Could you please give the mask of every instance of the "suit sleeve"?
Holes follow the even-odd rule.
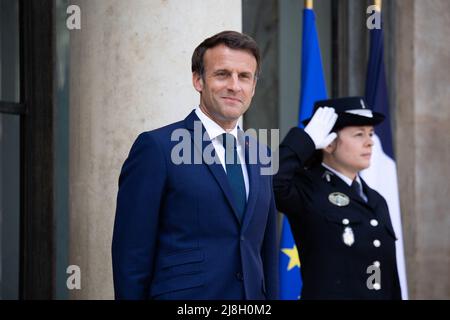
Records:
[[[278,213],[276,209],[274,196],[272,191],[271,197],[268,220],[265,232],[262,254],[263,265],[265,273],[266,295],[268,300],[275,300],[279,299],[279,286],[278,261],[277,238],[277,221]]]
[[[279,169],[277,173],[274,177],[274,190],[277,209],[284,213],[289,214],[293,211],[298,211],[298,209],[302,207],[301,198],[301,190],[297,189],[294,183],[294,178],[298,173],[302,173],[304,170],[304,164],[313,154],[315,150],[315,144],[306,132],[299,128],[292,128],[284,139],[279,148]]]
[[[112,244],[112,259],[115,299],[148,299],[153,270],[153,266],[157,236],[157,231],[160,206],[165,186],[166,176],[166,165],[164,155],[157,143],[149,133],[143,133],[136,140],[132,147],[129,155],[122,168],[119,180],[119,186]]]

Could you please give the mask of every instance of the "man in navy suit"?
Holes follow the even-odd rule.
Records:
[[[158,129],[140,134],[134,143],[121,171],[112,246],[113,272],[116,299],[278,299],[276,228],[277,215],[272,186],[272,176],[263,174],[262,165],[250,157],[252,147],[267,148],[243,133],[236,123],[249,107],[255,91],[260,62],[259,49],[251,37],[237,32],[225,31],[204,40],[195,50],[192,57],[193,86],[200,94],[200,105],[183,120]],[[180,143],[178,137],[188,137]]]

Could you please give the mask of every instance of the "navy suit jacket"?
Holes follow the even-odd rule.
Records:
[[[152,131],[141,133],[133,145],[120,174],[112,247],[112,255],[115,299],[278,299],[276,231],[277,214],[272,187],[272,176],[260,174],[261,164],[247,164],[250,191],[245,214],[241,223],[234,206],[232,193],[225,171],[220,163],[209,164],[176,164],[170,159],[174,148],[180,141],[171,141],[172,133],[177,129],[186,129],[190,146],[185,152],[191,151],[190,159],[198,158],[212,142],[194,139],[194,121],[200,121],[193,110],[185,120]]]

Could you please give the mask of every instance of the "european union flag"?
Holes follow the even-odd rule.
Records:
[[[298,125],[301,127],[301,121],[308,118],[312,115],[315,100],[327,99],[326,86],[324,78],[319,45],[315,21],[315,15],[313,9],[303,9],[303,16],[302,55],[302,65],[299,110],[299,121]],[[280,299],[285,300],[295,300],[300,298],[300,295],[302,283],[300,273],[300,262],[298,254],[287,218],[283,216],[282,234],[280,244]]]

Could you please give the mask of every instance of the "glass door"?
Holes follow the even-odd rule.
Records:
[[[19,299],[19,261],[20,247],[19,243],[20,225],[20,117],[24,109],[20,102],[20,68],[19,27],[19,6],[17,0],[0,0],[0,299]]]

